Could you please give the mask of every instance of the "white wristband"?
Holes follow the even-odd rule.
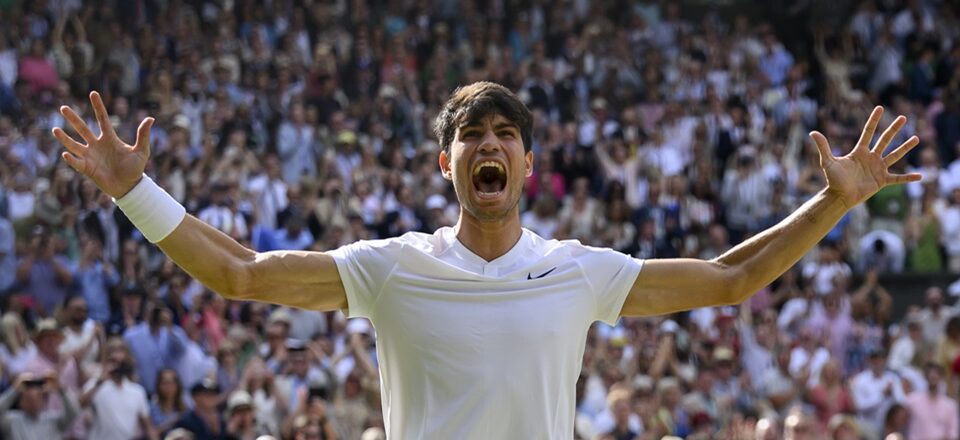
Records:
[[[156,243],[164,239],[179,225],[186,215],[186,211],[184,207],[146,175],[144,174],[139,183],[125,195],[118,199],[113,199],[114,203],[118,206],[129,219],[151,243]]]

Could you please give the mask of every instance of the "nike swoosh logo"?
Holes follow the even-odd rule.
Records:
[[[534,277],[528,271],[528,280],[537,279],[539,279],[547,275],[552,272],[557,268],[555,267],[538,276]]]

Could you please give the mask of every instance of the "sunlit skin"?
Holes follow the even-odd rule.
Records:
[[[461,207],[459,220],[455,228],[459,241],[474,253],[488,261],[504,254],[516,244],[521,234],[521,226],[519,214],[519,201],[522,195],[524,181],[532,174],[534,157],[532,152],[525,152],[519,127],[501,115],[494,114],[457,128],[448,153],[442,151],[439,156],[439,165],[444,178],[452,181]],[[507,176],[505,188],[497,197],[483,197],[473,183],[473,170],[477,164],[490,160],[501,163],[505,168]]]

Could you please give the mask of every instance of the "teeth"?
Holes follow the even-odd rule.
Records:
[[[505,169],[500,163],[492,161],[485,161],[475,165],[474,171],[473,175],[478,175],[483,167],[493,167],[497,169],[501,173],[505,174]]]

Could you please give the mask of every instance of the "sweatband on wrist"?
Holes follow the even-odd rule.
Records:
[[[149,177],[145,173],[139,183],[125,195],[118,199],[113,199],[114,202],[150,243],[156,243],[164,239],[179,225],[186,215],[186,210],[180,203],[160,187]]]

